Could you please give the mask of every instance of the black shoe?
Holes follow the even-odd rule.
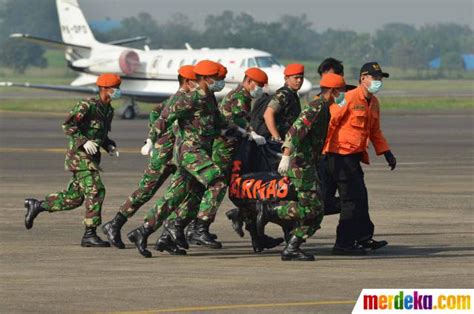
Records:
[[[332,253],[332,254],[337,255],[346,255],[353,256],[366,255],[367,253],[364,247],[355,244],[351,246],[343,246],[339,245],[336,243],[333,248]]]
[[[283,238],[279,237],[280,238],[275,238],[265,235],[262,237],[261,238],[261,243],[263,248],[266,249],[271,249],[281,244],[284,240]]]
[[[384,240],[378,241],[371,239],[370,239],[363,241],[357,243],[360,245],[364,248],[374,250],[380,249],[388,244],[388,242]]]
[[[264,234],[265,225],[270,221],[278,216],[276,211],[272,205],[268,203],[260,201],[258,201],[257,204],[257,215],[256,224],[257,232],[259,236],[263,236]]]
[[[97,234],[96,233],[96,227],[86,227],[86,228],[85,232],[81,241],[81,246],[84,247],[110,247],[110,243],[99,238]]]
[[[222,244],[219,242],[215,241],[209,233],[209,228],[210,222],[199,219],[197,219],[195,225],[194,231],[192,235],[193,240],[197,245],[201,245],[210,248],[214,249],[218,249],[222,248]]]
[[[120,249],[124,249],[126,245],[122,242],[121,238],[121,234],[120,232],[123,225],[127,222],[127,217],[123,216],[119,211],[113,219],[102,226],[102,230],[103,232],[107,237],[110,243],[114,246]]]
[[[165,223],[164,228],[168,233],[171,237],[174,242],[179,246],[185,249],[189,249],[189,245],[186,240],[185,232],[185,228],[186,226],[184,221],[180,218],[175,218],[177,219],[173,221],[169,221],[169,220]]]
[[[196,219],[195,219],[189,223],[186,229],[186,239],[188,244],[198,244],[196,240],[195,242],[193,238],[193,234],[194,232]],[[215,240],[219,237],[215,234],[211,233],[209,233],[210,237],[214,240]]]
[[[284,261],[314,261],[315,259],[314,255],[308,254],[303,251],[300,249],[300,245],[304,242],[304,239],[300,238],[296,237],[298,236],[293,235],[290,239],[287,245],[281,254],[281,260]]]
[[[162,252],[167,251],[169,254],[174,255],[185,255],[187,254],[185,250],[179,249],[172,240],[169,234],[165,231],[164,231],[156,243],[155,248],[155,250]]]
[[[232,221],[232,227],[235,232],[241,237],[244,237],[243,224],[243,220],[240,214],[240,210],[237,208],[235,208],[230,210],[225,213],[228,219]]]
[[[33,226],[34,219],[37,217],[40,212],[46,211],[47,210],[42,207],[42,202],[39,201],[35,199],[25,199],[24,204],[25,209],[26,207],[25,221],[25,225],[26,229],[31,229]]]
[[[128,239],[133,243],[134,243],[138,250],[141,255],[147,258],[148,258],[152,257],[152,253],[146,249],[147,245],[147,241],[148,237],[155,231],[153,229],[144,225],[138,228],[131,231],[127,234]]]

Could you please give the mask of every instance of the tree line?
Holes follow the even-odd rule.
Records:
[[[440,56],[442,67],[452,70],[463,70],[461,54],[474,54],[474,32],[468,25],[448,24],[436,24],[417,27],[401,23],[385,24],[372,34],[345,30],[328,29],[323,31],[317,31],[318,25],[309,20],[306,15],[295,16],[284,15],[275,21],[269,22],[258,21],[250,14],[225,11],[219,14],[208,15],[202,27],[198,28],[187,15],[180,13],[173,15],[167,21],[158,23],[148,12],[122,20],[120,27],[105,33],[94,31],[96,38],[101,41],[109,41],[137,36],[148,36],[150,48],[183,48],[186,42],[195,48],[205,47],[214,48],[236,47],[253,48],[267,51],[282,59],[320,61],[329,56],[342,60],[347,65],[357,66],[367,61],[377,60],[381,65],[407,69],[425,70],[429,68],[429,61]],[[8,38],[9,34],[15,32],[22,32],[59,40],[60,36],[56,8],[53,0],[0,0],[0,64],[6,67],[11,67],[20,73],[30,66],[47,66],[46,61],[43,56],[44,48]],[[143,43],[135,45],[141,47]]]

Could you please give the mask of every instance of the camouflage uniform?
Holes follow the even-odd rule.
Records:
[[[172,129],[172,123],[166,123],[169,113],[168,107],[175,103],[186,92],[181,89],[178,92],[160,104],[150,113],[149,122],[150,129],[148,138],[152,141],[153,145],[152,153],[148,165],[144,172],[143,176],[138,185],[138,189],[132,193],[122,205],[119,210],[122,215],[128,218],[135,214],[141,206],[150,200],[159,188],[175,170],[174,166],[170,164],[172,157],[173,148],[175,139]]]
[[[313,101],[304,109],[291,127],[287,134],[283,147],[291,149],[291,161],[287,176],[295,186],[297,193],[298,201],[291,201],[275,208],[280,219],[294,220],[299,222],[299,226],[292,231],[298,238],[306,238],[314,234],[319,227],[324,215],[321,201],[317,191],[319,183],[316,173],[316,163],[321,156],[322,149],[326,138],[329,121],[328,110],[324,110],[323,106],[329,106],[323,99],[318,99]]]
[[[232,127],[240,127],[249,131],[251,130],[250,123],[250,107],[251,99],[250,94],[241,86],[237,87],[226,95],[226,96],[221,102],[218,107],[221,117],[220,119],[224,120]],[[214,141],[212,147],[212,161],[219,167],[221,171],[226,177],[225,181],[226,185],[223,192],[225,194],[229,179],[232,157],[238,144],[238,138],[226,137],[219,135]],[[181,198],[182,204],[167,218],[171,221],[179,217],[183,220],[187,218],[192,219],[196,218],[198,214],[199,204],[203,191],[197,190],[185,200]],[[183,184],[176,189],[185,189],[183,180],[194,180],[184,173],[180,177],[174,178],[180,182],[174,184],[176,187],[179,183]],[[168,196],[173,197],[173,202],[175,206],[180,199],[171,194]],[[196,183],[190,182],[189,188],[197,189]],[[181,194],[178,191],[176,195]]]
[[[285,85],[285,86],[277,90],[275,94],[270,101],[267,106],[268,107],[273,109],[275,113],[275,121],[276,127],[281,137],[285,136],[290,128],[293,124],[301,112],[301,107],[299,97],[296,91],[291,89]]]
[[[115,142],[108,138],[108,133],[111,129],[111,122],[113,118],[114,110],[110,105],[102,105],[98,97],[80,101],[71,111],[62,127],[65,133],[69,138],[69,142],[65,162],[65,169],[73,172],[73,177],[68,185],[67,190],[47,195],[42,205],[47,210],[51,212],[67,210],[71,210],[80,206],[85,200],[86,212],[84,224],[89,227],[95,227],[101,224],[101,209],[105,194],[105,188],[101,180],[99,171],[102,169],[99,167],[101,156],[100,149],[92,156],[86,153],[83,146],[88,140],[93,141],[107,151],[111,145],[116,146]]]
[[[189,208],[199,200],[201,200],[197,217],[205,221],[213,221],[218,208],[225,195],[224,173],[211,159],[213,141],[223,127],[227,126],[220,116],[217,108],[217,104],[213,95],[205,93],[199,86],[191,91],[170,107],[169,121],[177,120],[176,139],[173,156],[173,161],[177,166],[177,170],[167,191],[164,198],[159,200],[160,204],[156,210],[154,220],[149,214],[146,221],[148,225],[154,225],[156,221],[160,221],[159,216],[164,215],[181,204],[181,208]],[[187,211],[186,216],[195,216]],[[203,186],[205,189],[203,194]]]

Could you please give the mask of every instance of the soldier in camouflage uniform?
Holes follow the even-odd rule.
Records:
[[[138,185],[138,189],[131,194],[121,206],[114,219],[103,225],[102,230],[107,236],[111,244],[118,248],[126,248],[121,239],[120,231],[122,227],[126,222],[128,218],[133,216],[141,206],[150,200],[159,188],[174,171],[176,167],[170,163],[172,158],[172,154],[175,138],[171,128],[172,124],[166,125],[167,112],[165,117],[161,117],[162,113],[182,96],[189,91],[189,87],[190,82],[195,80],[195,76],[191,69],[195,68],[191,65],[184,65],[178,71],[178,80],[180,84],[180,88],[177,93],[158,105],[151,111],[149,119],[149,135],[142,148],[141,153],[146,156],[150,155],[149,162]]]
[[[170,120],[177,120],[178,125],[173,156],[173,163],[177,165],[177,170],[168,189],[165,194],[171,196],[174,201],[174,205],[180,204],[188,197],[199,196],[204,186],[205,190],[200,203],[197,217],[196,228],[199,234],[204,236],[209,247],[218,248],[222,245],[209,235],[209,224],[213,220],[217,210],[225,194],[225,188],[224,175],[218,166],[211,161],[212,144],[215,138],[226,125],[220,118],[213,93],[215,89],[219,67],[215,62],[205,60],[197,63],[194,69],[199,86],[191,91],[175,103],[170,109]],[[147,237],[158,228],[163,216],[168,216],[169,212],[156,211],[155,217],[148,217],[144,225],[129,233],[129,239],[135,243],[140,253],[146,257],[151,257],[151,253],[146,250]],[[165,228],[170,234],[175,242],[185,248],[187,247],[184,231],[185,226],[189,223],[190,219],[185,220],[177,219],[166,223]],[[184,184],[185,188],[181,189]]]
[[[283,144],[282,139],[301,112],[301,107],[299,97],[297,93],[304,81],[304,66],[301,64],[288,64],[284,71],[284,78],[285,82],[284,86],[277,90],[267,105],[262,117],[265,123],[265,126],[257,130],[260,134],[273,143],[278,144]],[[243,214],[240,209],[236,208],[226,212],[227,217],[231,220],[235,231],[240,235],[244,234],[241,229],[243,223]],[[286,228],[283,228],[286,235],[287,233]]]
[[[297,192],[298,201],[290,201],[283,205],[273,206],[269,204],[260,207],[257,220],[259,227],[263,226],[266,222],[274,218],[297,221],[297,226],[293,229],[291,237],[281,255],[282,260],[299,260],[310,261],[314,260],[314,256],[303,252],[300,247],[307,237],[312,236],[320,226],[324,213],[317,190],[319,182],[316,173],[316,165],[321,155],[323,146],[326,139],[330,116],[325,113],[329,112],[324,108],[335,102],[337,103],[344,99],[344,93],[345,83],[343,77],[329,72],[321,79],[320,84],[322,90],[321,97],[312,102],[304,109],[291,127],[286,136],[283,146],[283,156],[278,169],[280,175],[286,175],[294,185]]]
[[[86,213],[84,221],[86,230],[81,242],[81,246],[92,247],[109,247],[109,243],[101,240],[96,233],[96,229],[101,223],[101,209],[105,194],[105,189],[100,176],[100,146],[110,154],[119,157],[115,142],[109,139],[108,134],[110,132],[114,111],[111,105],[111,100],[120,97],[120,77],[114,74],[101,74],[96,81],[99,88],[98,97],[80,101],[71,111],[62,127],[69,140],[65,163],[65,169],[72,172],[73,177],[65,191],[54,193],[47,195],[44,201],[39,201],[35,199],[25,199],[25,206],[27,210],[25,217],[25,225],[27,229],[32,228],[34,220],[39,213],[44,211],[53,212],[76,209],[85,201]]]

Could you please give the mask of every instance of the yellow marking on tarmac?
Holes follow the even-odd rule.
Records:
[[[63,154],[66,153],[67,148],[30,148],[14,147],[8,148],[2,147],[4,148],[0,148],[0,153],[59,153]],[[120,154],[121,153],[134,153],[138,154],[140,149],[136,148],[120,148],[120,146],[118,150]]]
[[[212,306],[190,307],[177,308],[161,309],[137,311],[111,312],[117,314],[142,314],[161,313],[184,312],[205,311],[226,310],[239,309],[266,308],[289,307],[303,306],[326,305],[355,304],[356,302],[353,300],[337,300],[333,301],[325,301],[303,302],[280,303],[266,304],[242,304],[228,305]]]

